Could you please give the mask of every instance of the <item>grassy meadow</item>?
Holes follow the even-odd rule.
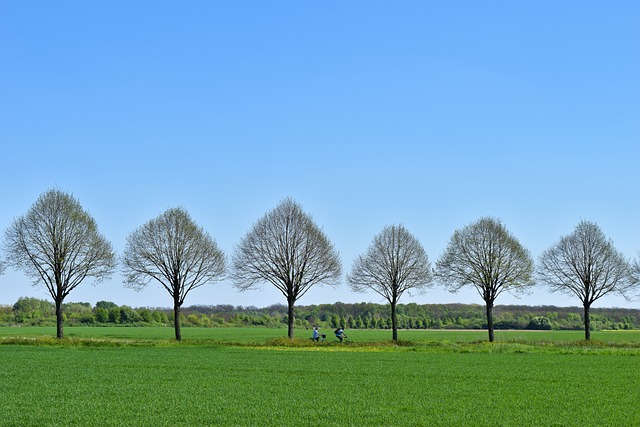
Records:
[[[593,343],[584,343],[579,332],[546,331],[542,332],[496,331],[497,343],[488,344],[485,331],[400,331],[401,346],[389,345],[390,331],[347,331],[353,342],[341,345],[331,341],[316,345],[306,338],[311,331],[297,331],[299,339],[289,345],[285,329],[235,328],[220,329],[184,328],[182,344],[173,342],[171,328],[66,328],[63,343],[54,339],[55,328],[0,328],[0,358],[4,367],[0,372],[0,425],[33,426],[60,425],[213,425],[262,426],[306,425],[362,426],[473,425],[577,426],[632,425],[640,421],[640,369],[640,332],[593,332]]]

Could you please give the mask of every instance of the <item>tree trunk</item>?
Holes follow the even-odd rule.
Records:
[[[586,303],[584,303],[584,320],[585,336],[585,340],[590,340],[590,304]]]
[[[64,338],[63,325],[62,299],[55,298],[56,309],[56,313],[57,333],[57,338],[60,339]]]
[[[180,306],[179,301],[174,301],[174,320],[175,338],[177,341],[181,341],[181,331],[180,310]]]
[[[294,300],[290,298],[288,300],[288,338],[292,340],[293,340],[294,336],[294,306],[295,300]]]
[[[392,302],[391,303],[391,308],[392,330],[392,340],[397,343],[398,338],[397,317],[396,306],[396,302],[394,301]]]
[[[494,342],[495,338],[494,339],[493,319],[492,315],[493,303],[492,301],[487,301],[486,304],[486,308],[487,326],[489,338],[489,342]]]

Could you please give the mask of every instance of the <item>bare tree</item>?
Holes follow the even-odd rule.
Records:
[[[539,259],[538,276],[539,281],[548,285],[552,292],[560,292],[577,296],[583,304],[584,314],[585,339],[590,340],[590,306],[598,299],[610,293],[617,293],[629,298],[629,292],[635,287],[630,274],[631,266],[626,258],[614,248],[612,241],[608,240],[596,223],[582,220],[570,235],[562,237],[559,242],[541,254]]]
[[[181,341],[180,309],[187,295],[191,290],[223,278],[226,270],[225,256],[212,237],[194,222],[186,210],[179,208],[171,208],[132,232],[128,237],[126,246],[122,259],[125,286],[140,291],[152,281],[157,281],[173,298],[175,339]]]
[[[316,284],[336,285],[341,273],[341,263],[338,255],[327,237],[322,231],[294,200],[287,198],[255,224],[251,230],[246,234],[236,248],[232,261],[232,277],[236,288],[242,291],[258,289],[265,283],[269,283],[276,287],[286,298],[288,305],[288,337],[294,339],[294,303]]]
[[[433,279],[430,264],[426,252],[418,240],[403,225],[391,225],[384,228],[373,240],[366,253],[355,260],[351,273],[346,276],[351,289],[357,292],[364,292],[371,290],[377,293],[387,300],[391,307],[392,331],[392,341],[398,341],[398,331],[396,305],[404,292],[414,290],[420,291],[429,286]]]
[[[635,285],[640,285],[640,251],[638,254],[638,259],[634,260],[631,272],[631,279]]]
[[[7,264],[23,271],[33,279],[34,286],[44,283],[56,306],[57,330],[57,338],[64,338],[63,326],[62,305],[68,294],[87,278],[94,278],[97,282],[109,278],[115,266],[115,257],[111,245],[98,231],[95,220],[85,211],[74,197],[59,190],[52,189],[41,195],[25,215],[15,219],[5,233],[5,248],[7,255]]]
[[[492,311],[496,298],[504,291],[516,293],[525,291],[534,284],[532,278],[534,263],[529,253],[499,220],[489,217],[483,218],[454,232],[445,251],[436,264],[436,278],[451,292],[456,292],[465,286],[473,286],[485,302],[489,341],[494,342],[493,317]]]

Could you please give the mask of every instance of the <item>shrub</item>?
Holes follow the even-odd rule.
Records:
[[[551,330],[551,324],[550,320],[546,317],[542,316],[538,316],[531,319],[526,327],[526,329],[531,330]]]

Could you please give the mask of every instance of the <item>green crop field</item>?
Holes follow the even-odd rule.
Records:
[[[283,329],[222,329],[184,328],[182,343],[173,343],[171,328],[67,328],[62,344],[53,338],[54,328],[0,328],[0,358],[3,368],[0,372],[0,425],[30,426],[61,425],[175,425],[302,426],[421,425],[509,425],[528,426],[551,425],[580,426],[635,425],[640,421],[640,332],[594,332],[594,343],[584,344],[580,333],[497,331],[498,343],[485,343],[483,331],[400,331],[401,346],[389,346],[390,331],[348,331],[353,341],[343,346],[332,342],[316,345],[303,338],[288,347]],[[298,331],[298,336],[307,336],[309,331]]]
[[[65,337],[75,339],[103,339],[124,340],[173,341],[174,333],[172,328],[162,327],[65,327]],[[286,329],[250,328],[182,328],[182,334],[185,342],[192,340],[226,343],[259,343],[267,340],[286,336]],[[398,338],[418,345],[422,343],[436,341],[473,342],[487,340],[487,332],[483,330],[464,331],[458,330],[401,330]],[[499,330],[495,332],[497,340],[503,342],[523,341],[538,342],[577,342],[584,338],[584,331],[531,331]],[[55,337],[55,327],[0,327],[0,339],[12,337]],[[640,331],[619,331],[600,331],[592,332],[592,340],[610,343],[640,344]],[[391,332],[387,330],[349,330],[348,334],[352,341],[357,343],[376,342],[391,339]],[[306,338],[311,336],[311,330],[296,330],[296,338]],[[334,340],[332,331],[324,330],[328,343]]]

